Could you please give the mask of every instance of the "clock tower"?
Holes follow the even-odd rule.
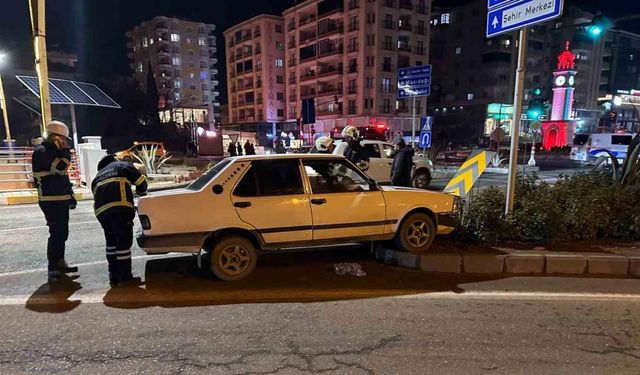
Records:
[[[553,74],[553,94],[550,121],[544,121],[542,124],[543,148],[548,150],[554,147],[563,147],[571,144],[575,130],[575,122],[571,120],[571,116],[574,97],[576,69],[575,68],[575,54],[570,51],[570,45],[568,40],[565,45],[565,49],[559,54],[558,59],[557,67]]]
[[[577,72],[575,69],[575,55],[569,49],[569,42],[567,41],[565,45],[565,49],[558,57],[558,62],[556,71],[554,71],[552,110],[550,119],[551,121],[566,120],[570,119],[572,110],[575,86],[575,76]]]

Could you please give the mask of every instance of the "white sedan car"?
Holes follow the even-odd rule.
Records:
[[[181,252],[198,253],[203,249],[210,253],[210,268],[217,277],[224,280],[239,280],[249,275],[256,266],[258,252],[295,247],[370,241],[394,240],[401,249],[415,253],[423,253],[430,247],[436,235],[450,233],[455,225],[452,216],[454,199],[451,195],[408,188],[380,187],[343,157],[317,154],[299,154],[295,155],[247,156],[224,159],[186,188],[153,193],[139,199],[138,212],[143,231],[137,238],[139,246],[147,253]]]

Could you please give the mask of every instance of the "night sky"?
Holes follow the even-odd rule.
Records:
[[[218,67],[220,71],[219,78],[222,84],[226,73],[224,67],[224,46],[221,33],[234,24],[261,13],[278,14],[294,4],[293,0],[111,0],[47,0],[47,37],[48,49],[68,51],[78,54],[80,61],[80,72],[98,84],[129,73],[126,51],[126,41],[125,32],[141,22],[157,15],[176,16],[216,24],[218,37]],[[0,49],[10,53],[12,65],[29,67],[32,61],[30,37],[30,25],[27,0],[1,0],[3,5],[0,14]],[[593,11],[600,11],[607,16],[616,17],[640,12],[640,0],[567,0],[569,4],[579,5]],[[617,26],[630,31],[640,33],[640,19]],[[436,0],[435,5],[452,5],[470,0]],[[226,87],[221,86],[222,102],[226,101]]]

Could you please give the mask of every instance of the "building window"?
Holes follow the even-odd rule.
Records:
[[[196,88],[196,86],[192,84],[192,85],[189,86],[190,90],[195,90]]]
[[[281,84],[284,83],[284,77],[279,75],[277,76],[276,77],[276,82]]]
[[[172,59],[172,64],[176,66],[182,65],[181,64],[181,58],[178,56],[173,56]]]
[[[280,58],[276,59],[275,60],[275,66],[278,67],[283,67],[283,59],[278,59]]]
[[[462,47],[459,46],[455,48],[455,53],[456,55],[460,55],[462,50]]]
[[[189,78],[191,79],[195,78],[195,73],[189,73]]]
[[[385,113],[390,113],[390,99],[384,99],[383,102],[383,107],[382,112]]]
[[[277,41],[275,42],[276,50],[281,51],[285,50],[284,49],[284,44],[281,42],[277,42]]]
[[[177,89],[180,89],[182,86],[182,84],[180,80],[176,80],[174,81],[174,85],[173,87]]]
[[[193,56],[194,55],[194,51],[193,50],[189,50],[188,53],[189,56]]]
[[[391,91],[391,80],[388,78],[382,78],[382,92],[385,93],[390,93]]]
[[[194,30],[190,27],[187,28],[187,33],[192,33],[193,31]]]
[[[208,72],[204,71],[201,71],[200,74],[200,79],[202,80],[206,80],[208,77]]]
[[[138,63],[136,68],[136,72],[141,73],[143,72],[143,65],[142,63]]]
[[[154,43],[154,38],[150,38],[149,43],[151,45],[155,44]]]
[[[186,43],[190,45],[192,43],[192,39],[190,38],[186,38]]]
[[[634,54],[630,54],[629,56],[629,60],[632,61],[634,60]]]
[[[388,14],[385,14],[385,18],[383,23],[383,27],[386,29],[393,29],[393,19],[392,15]]]
[[[275,24],[275,32],[278,33],[283,33],[283,26],[279,24]]]
[[[356,91],[356,80],[349,80],[348,85],[348,93],[350,94],[354,94]]]
[[[375,61],[374,56],[367,56],[366,65],[370,67],[376,66],[375,65]]]
[[[205,46],[206,44],[206,38],[202,37],[199,37],[198,40],[198,45],[201,46]]]
[[[277,94],[276,92],[276,96],[277,100],[284,100],[284,93],[280,92],[278,92]]]
[[[356,114],[356,100],[349,100],[348,103],[348,114]]]
[[[374,46],[375,44],[375,35],[371,34],[368,34],[366,38],[366,42],[368,46]]]
[[[384,38],[384,42],[383,49],[388,50],[392,50],[393,46],[393,40],[391,36],[385,36]]]
[[[510,47],[511,43],[511,40],[509,39],[505,39],[503,42],[504,46],[506,47]]]
[[[206,68],[207,66],[207,62],[205,61],[201,61],[200,64],[200,68]]]
[[[282,109],[277,109],[277,116],[280,117],[284,117],[284,110]]]
[[[173,42],[179,42],[180,40],[180,35],[176,33],[172,33],[170,36],[170,40]]]
[[[474,98],[474,94],[472,93],[468,93],[467,95],[467,99],[468,101],[472,101]]]
[[[370,24],[374,24],[375,22],[375,13],[373,12],[371,12],[367,14],[367,23]]]
[[[441,15],[440,22],[442,24],[450,24],[450,13],[444,13]]]
[[[143,37],[142,42],[142,46],[146,48],[147,46],[148,48],[148,39],[147,37]]]
[[[174,98],[176,102],[177,100],[177,102],[181,100],[181,94],[179,93],[174,93]]]

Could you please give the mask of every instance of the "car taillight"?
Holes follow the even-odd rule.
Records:
[[[139,215],[139,219],[141,224],[142,229],[147,230],[151,228],[151,224],[149,219],[147,215]]]

